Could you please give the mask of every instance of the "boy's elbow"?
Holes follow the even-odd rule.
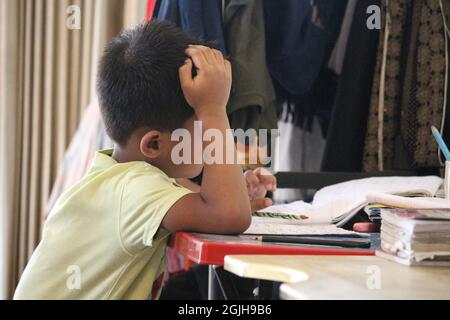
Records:
[[[237,233],[242,233],[244,232],[250,227],[251,223],[251,213],[249,210],[249,214],[241,218],[239,223],[237,225]]]
[[[234,234],[239,234],[244,232],[250,227],[251,221],[251,211],[250,207],[238,208],[234,209],[230,208],[222,213],[225,218],[226,222],[224,225],[227,233]]]

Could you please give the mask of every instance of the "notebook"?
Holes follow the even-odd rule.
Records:
[[[337,184],[323,188],[316,193],[311,204],[301,201],[293,202],[289,204],[275,205],[260,211],[261,214],[268,214],[272,213],[279,217],[283,215],[296,216],[300,224],[335,224],[338,226],[342,226],[368,204],[367,195],[380,193],[404,196],[413,196],[432,197],[436,195],[443,181],[440,177],[434,176],[427,176],[423,177],[377,177],[354,180]]]
[[[342,229],[332,224],[311,224],[305,225],[301,223],[301,220],[292,220],[278,219],[263,217],[254,217],[253,216],[251,226],[243,233],[247,235],[294,235],[299,236],[301,235],[328,236],[332,235],[337,236],[356,236],[365,237],[370,236],[367,234],[354,232]]]

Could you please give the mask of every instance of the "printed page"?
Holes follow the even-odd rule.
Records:
[[[367,194],[375,192],[382,192],[390,194],[407,195],[411,194],[433,196],[437,192],[443,181],[444,180],[436,176],[429,176],[425,177],[377,177],[354,180],[326,187],[318,191],[314,197],[312,204],[301,201],[293,202],[289,204],[275,205],[262,210],[263,213],[273,213],[289,215],[298,215],[302,224],[333,223],[337,223],[339,227],[344,224],[355,214],[367,204]]]
[[[339,228],[332,224],[304,224],[304,222],[271,218],[253,217],[251,225],[248,230],[244,232],[244,234],[267,235],[339,235],[353,235],[357,234],[362,235],[367,235],[351,231],[349,231]]]
[[[337,184],[323,188],[317,192],[312,203],[315,208],[319,207],[338,200],[342,200],[346,199],[350,202],[357,203],[362,203],[366,201],[367,194],[370,192],[377,192],[400,195],[415,194],[421,194],[424,196],[434,196],[444,180],[436,176],[427,176],[425,177],[377,177],[354,180]]]

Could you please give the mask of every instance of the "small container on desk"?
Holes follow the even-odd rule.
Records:
[[[444,182],[445,198],[449,200],[450,200],[450,161],[446,161],[445,163],[444,178]]]

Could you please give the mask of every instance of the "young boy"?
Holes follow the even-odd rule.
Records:
[[[231,86],[231,66],[219,51],[203,46],[175,27],[163,22],[151,22],[122,33],[109,44],[99,66],[97,90],[102,113],[107,132],[115,143],[115,150],[98,152],[87,175],[59,199],[46,222],[42,240],[28,263],[15,293],[14,299],[136,299],[157,298],[165,266],[165,248],[169,233],[184,230],[209,233],[233,234],[245,231],[251,222],[251,211],[271,204],[269,199],[264,198],[266,190],[275,190],[275,177],[262,175],[260,171],[247,173],[245,179],[240,166],[236,164],[173,164],[171,151],[177,142],[171,141],[171,131],[184,127],[192,133],[195,120],[202,121],[203,131],[212,128],[220,131],[225,139],[229,125],[225,109]],[[203,171],[201,188],[186,179],[198,176]],[[222,152],[231,146],[224,145]],[[252,209],[250,198],[254,199]]]

